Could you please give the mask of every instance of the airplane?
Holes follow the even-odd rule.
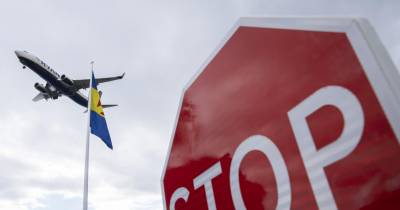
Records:
[[[81,89],[85,89],[90,87],[90,79],[73,80],[66,76],[65,74],[61,75],[59,74],[48,65],[37,57],[30,53],[26,51],[15,50],[15,53],[22,65],[24,70],[27,66],[28,67],[46,81],[46,85],[35,83],[34,86],[40,93],[31,100],[36,101],[34,102],[44,99],[46,100],[51,99],[55,100],[59,97],[63,95],[68,97],[78,104],[86,108],[88,107],[88,98],[82,94],[79,90]],[[123,75],[113,77],[101,78],[96,78],[97,83],[102,83],[122,79],[126,73],[121,74]],[[102,105],[103,108],[118,106],[114,104],[109,105]],[[101,91],[99,91],[101,97]]]

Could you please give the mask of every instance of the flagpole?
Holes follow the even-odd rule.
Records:
[[[88,115],[87,128],[86,145],[85,160],[84,179],[84,183],[83,200],[83,210],[87,210],[88,208],[88,186],[89,158],[89,149],[90,143],[89,145],[90,135],[90,117],[91,109],[90,111],[91,99],[92,101],[91,96],[92,80],[92,76],[94,61],[91,61],[91,70],[89,87],[88,100],[88,104],[87,111]]]

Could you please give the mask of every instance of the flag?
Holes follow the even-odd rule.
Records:
[[[91,133],[97,136],[111,149],[113,149],[113,148],[110,135],[108,129],[103,109],[100,100],[100,95],[98,90],[97,89],[97,83],[93,71],[92,73],[92,79],[90,91],[91,96],[90,113],[90,123]]]

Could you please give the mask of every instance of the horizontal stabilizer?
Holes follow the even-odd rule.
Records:
[[[102,105],[103,108],[106,108],[118,106],[117,104],[111,104],[107,105]]]
[[[102,105],[103,108],[106,108],[118,106],[117,104],[113,104],[109,105]],[[87,109],[83,112],[86,113],[87,113],[88,110]]]

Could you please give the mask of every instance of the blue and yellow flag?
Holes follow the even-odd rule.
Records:
[[[111,139],[106,122],[104,113],[100,100],[100,95],[98,90],[97,89],[97,83],[93,71],[92,74],[92,79],[90,91],[91,96],[90,113],[90,123],[91,133],[97,136],[111,149],[113,149]]]

